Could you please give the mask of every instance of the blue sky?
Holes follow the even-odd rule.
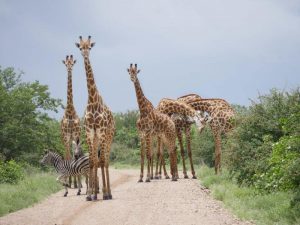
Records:
[[[53,97],[61,98],[66,103],[67,71],[61,61],[68,54],[73,54],[77,61],[73,70],[74,101],[78,114],[82,117],[87,101],[87,89],[82,56],[75,46],[79,35],[86,37],[90,34],[96,43],[90,55],[97,86],[107,105],[115,112],[124,111],[137,108],[135,92],[126,69],[130,63],[137,63],[141,70],[139,77],[146,96],[155,106],[162,97],[176,98],[187,93],[196,93],[206,98],[223,98],[231,103],[249,105],[249,99],[255,99],[259,93],[265,94],[272,88],[288,90],[295,88],[300,85],[300,0],[290,0],[285,1],[273,0],[192,0],[188,1],[170,0],[151,1],[131,0],[102,0],[32,1],[0,0],[0,66],[5,67],[12,66],[25,72],[23,79],[27,81],[39,80],[43,84],[48,84]],[[62,111],[54,117],[61,118]]]

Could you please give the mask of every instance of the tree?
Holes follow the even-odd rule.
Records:
[[[32,82],[22,82],[21,79],[23,72],[16,73],[12,67],[3,69],[0,66],[0,150],[0,154],[7,160],[14,158],[19,159],[25,158],[30,162],[36,162],[37,158],[46,147],[60,147],[58,137],[59,126],[58,122],[48,116],[46,111],[52,111],[57,112],[58,107],[62,107],[61,100],[52,98],[47,85],[41,85],[38,81]]]

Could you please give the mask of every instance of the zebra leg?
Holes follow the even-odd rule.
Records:
[[[81,179],[80,174],[78,177],[77,175],[78,183],[78,190],[77,195],[80,195],[81,193],[82,184],[81,183]],[[74,177],[75,179],[75,176]],[[75,180],[74,179],[74,181],[75,181]]]
[[[75,175],[73,178],[74,188],[78,188],[78,185],[77,180]]]
[[[88,184],[89,180],[88,175],[85,176],[86,190],[86,196],[88,194],[88,190],[89,186]]]
[[[58,181],[65,187],[65,191],[64,196],[65,198],[68,194],[68,190],[67,177],[66,177],[62,175],[63,176],[59,176],[57,179],[57,181]]]

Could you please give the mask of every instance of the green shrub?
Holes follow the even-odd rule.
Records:
[[[24,172],[21,166],[17,164],[14,160],[10,160],[10,161],[3,163],[5,162],[0,162],[0,183],[6,183],[15,184],[17,183],[24,178]]]

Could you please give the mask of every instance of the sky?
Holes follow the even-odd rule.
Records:
[[[139,78],[146,97],[156,106],[163,97],[174,98],[194,92],[205,98],[222,98],[233,104],[250,105],[250,99],[255,100],[259,94],[267,94],[271,88],[289,91],[300,86],[300,0],[167,0],[154,0],[150,1],[136,0],[60,0],[28,0],[24,1],[10,0],[0,0],[0,64],[1,68],[12,67],[25,72],[23,81],[33,81],[38,80],[43,84],[47,84],[53,97],[62,99],[66,104],[67,82],[67,71],[62,62],[66,55],[72,54],[77,61],[73,69],[73,88],[74,102],[78,115],[82,116],[87,103],[87,89],[83,58],[75,44],[81,34],[85,39],[89,34],[96,43],[90,53],[90,59],[98,89],[105,102],[113,112],[123,112],[138,108],[134,87],[127,72],[130,63],[137,63],[140,69]],[[57,118],[63,117],[63,109],[57,114],[50,115]]]

